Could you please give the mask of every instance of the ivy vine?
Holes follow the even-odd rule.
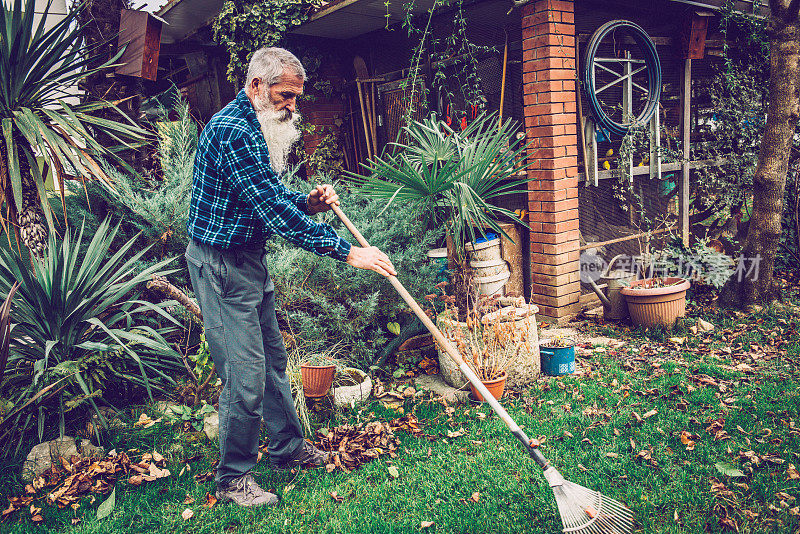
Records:
[[[312,10],[322,4],[322,0],[256,0],[252,2],[237,2],[229,0],[224,3],[222,8],[212,25],[215,40],[226,47],[230,57],[227,70],[227,79],[239,87],[245,83],[248,65],[253,53],[260,48],[280,44],[290,30],[304,23],[310,15]]]

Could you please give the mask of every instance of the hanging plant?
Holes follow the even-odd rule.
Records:
[[[243,86],[250,59],[255,51],[263,47],[279,45],[289,31],[305,22],[313,10],[325,3],[320,0],[280,0],[275,2],[267,0],[257,0],[253,2],[239,3],[229,0],[224,3],[222,8],[212,25],[215,41],[225,46],[230,56],[227,72],[228,80],[238,86]]]

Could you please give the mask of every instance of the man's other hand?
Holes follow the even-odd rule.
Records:
[[[384,276],[396,276],[397,274],[388,256],[381,251],[376,247],[369,247],[365,248],[352,246],[346,261],[350,265],[357,268],[372,270]]]
[[[330,210],[333,205],[339,205],[339,198],[332,185],[328,184],[324,184],[322,185],[318,185],[308,195],[307,200],[308,210],[309,214],[314,214]]]

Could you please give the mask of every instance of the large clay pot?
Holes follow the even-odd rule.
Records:
[[[686,292],[690,286],[690,281],[681,278],[669,277],[664,279],[666,287],[646,288],[651,284],[653,279],[647,279],[635,281],[628,287],[622,288],[621,292],[625,297],[630,315],[634,325],[648,327],[659,325],[666,327],[672,327],[678,317],[685,317],[685,302]]]
[[[441,374],[445,381],[451,386],[460,389],[468,382],[461,372],[458,366],[444,350],[437,344],[437,350],[439,357],[439,366]],[[459,331],[466,332],[467,326],[465,322],[461,322],[452,316],[455,315],[448,310],[442,313],[437,316],[437,326],[448,340],[452,341],[453,338]]]
[[[531,385],[537,378],[540,372],[540,359],[538,343],[538,330],[535,314],[539,311],[536,305],[516,304],[515,309],[516,320],[514,322],[515,340],[523,345],[520,350],[518,359],[508,370],[507,383],[516,387]],[[445,381],[454,388],[461,388],[468,382],[456,364],[437,344],[440,370]],[[460,329],[462,333],[466,332],[467,326],[465,322],[456,321],[451,311],[447,311],[437,316],[437,325],[447,339],[453,339]],[[505,314],[508,308],[503,308]]]
[[[504,392],[507,376],[505,372],[499,378],[489,381],[482,381],[483,385],[486,387],[496,400],[500,400]],[[483,397],[471,383],[470,386],[472,394],[476,400],[480,402],[484,401]]]
[[[336,368],[335,365],[315,366],[302,364],[300,367],[304,396],[311,398],[316,398],[326,396],[331,388]]]

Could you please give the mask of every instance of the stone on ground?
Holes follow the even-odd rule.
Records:
[[[51,441],[40,443],[34,446],[29,453],[23,465],[22,473],[22,477],[25,482],[30,483],[42,473],[51,467],[54,462],[59,462],[59,457],[68,460],[73,456],[79,456],[76,441],[73,437],[66,436]]]
[[[210,440],[215,440],[219,438],[219,416],[218,412],[214,412],[206,415],[204,419],[203,431]]]
[[[464,389],[457,389],[448,385],[439,373],[434,375],[419,375],[414,379],[416,388],[432,392],[436,395],[443,397],[449,404],[459,404],[468,402],[468,398],[470,391],[468,386]]]
[[[705,332],[709,332],[714,330],[715,329],[715,325],[702,319],[703,318],[698,318],[697,325],[699,331]]]

